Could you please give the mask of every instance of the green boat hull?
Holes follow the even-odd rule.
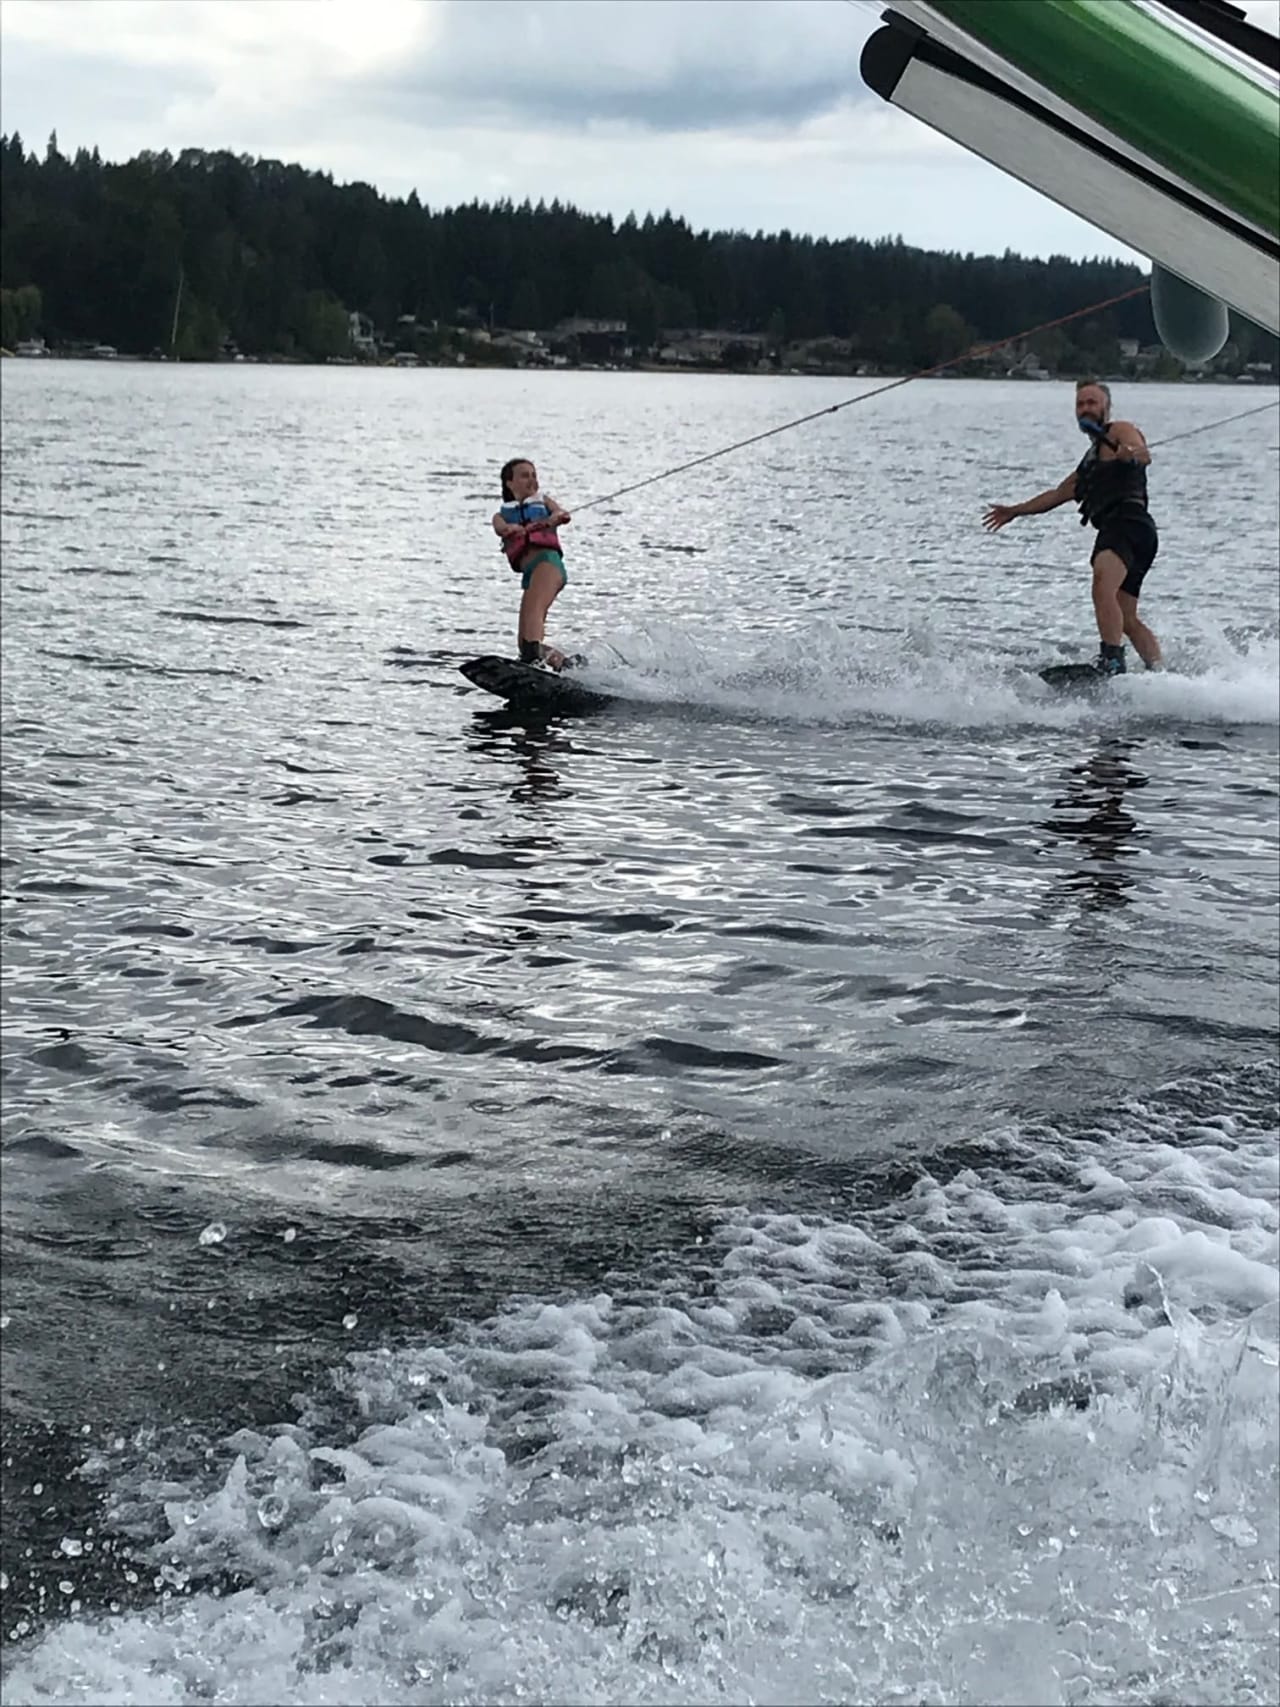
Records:
[[[936,12],[1120,140],[1264,234],[1280,238],[1280,100],[1258,82],[1128,0],[932,0]]]
[[[1169,346],[1188,360],[1205,360],[1226,340],[1225,304],[1280,336],[1280,93],[1127,0],[896,0],[886,26],[873,35],[862,52],[862,78],[875,92],[1152,260],[1156,323]]]

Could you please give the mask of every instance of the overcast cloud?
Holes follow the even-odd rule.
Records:
[[[869,0],[400,0],[4,0],[0,8],[0,125],[39,148],[54,128],[64,151],[96,144],[110,160],[148,149],[217,148],[293,161],[440,206],[470,199],[554,197],[616,216],[672,209],[696,225],[874,237],[897,234],[921,246],[990,252],[1125,254],[1121,245],[866,93],[857,71],[861,47],[881,15]],[[1254,20],[1280,30],[1280,0],[1246,0]]]

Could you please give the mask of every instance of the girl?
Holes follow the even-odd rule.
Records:
[[[521,575],[523,592],[518,621],[518,651],[521,662],[543,664],[558,672],[566,662],[565,654],[543,642],[548,610],[567,580],[561,544],[556,529],[570,523],[571,517],[550,495],[539,492],[536,470],[531,460],[518,458],[505,463],[500,474],[503,503],[491,521],[511,568]]]

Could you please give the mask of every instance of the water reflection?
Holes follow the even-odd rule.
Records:
[[[1077,844],[1083,857],[1074,870],[1068,872],[1054,892],[1072,898],[1084,911],[1104,910],[1129,906],[1136,881],[1130,866],[1138,850],[1134,842],[1144,834],[1126,803],[1131,791],[1147,786],[1149,779],[1130,759],[1140,744],[1137,740],[1112,737],[1102,741],[1095,752],[1067,773],[1065,790],[1054,800],[1054,813],[1040,825],[1061,841]]]
[[[552,758],[568,756],[574,749],[571,741],[547,717],[516,712],[505,708],[475,713],[475,726],[468,739],[469,750],[484,757],[516,760],[521,774],[510,790],[510,797],[516,804],[533,804],[568,798],[570,791],[564,787]]]

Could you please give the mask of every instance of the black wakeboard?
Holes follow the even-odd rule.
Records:
[[[551,713],[576,713],[600,709],[612,703],[612,697],[586,687],[573,679],[572,668],[559,673],[495,655],[484,655],[460,665],[462,675],[476,686],[504,700],[515,709],[541,711]]]
[[[1041,680],[1057,690],[1089,693],[1104,689],[1111,677],[1103,674],[1091,663],[1065,663],[1047,666],[1038,672]]]

